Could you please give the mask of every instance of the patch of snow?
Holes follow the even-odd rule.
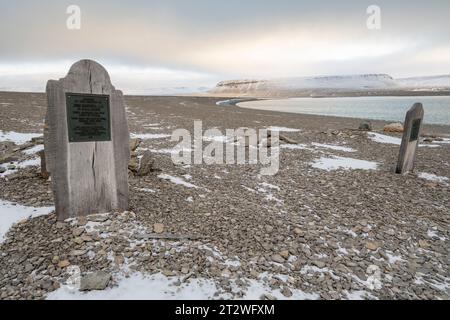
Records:
[[[329,149],[338,151],[351,152],[356,152],[356,150],[352,148],[341,146],[336,145],[332,145],[316,143],[312,143],[312,145],[317,147]]]
[[[266,129],[272,131],[285,132],[300,132],[301,130],[293,128],[283,127],[273,126],[271,126]]]
[[[11,164],[15,166],[15,169],[7,170],[4,172],[0,174],[0,177],[4,177],[13,173],[17,172],[18,169],[22,169],[31,166],[40,166],[41,162],[39,158],[34,158],[32,159],[25,160],[21,162],[19,162],[5,163],[0,165],[0,167],[7,169],[7,167]]]
[[[316,267],[318,266],[305,265],[300,271],[301,275],[312,274],[310,275],[318,273],[322,277],[324,273],[328,273],[333,279],[338,280],[341,278],[337,276],[336,276],[333,271],[326,267],[322,268]]]
[[[449,180],[449,178],[442,176],[436,176],[438,175],[423,172],[419,172],[421,173],[418,173],[418,177],[426,180],[440,183],[447,184],[447,183]]]
[[[397,145],[401,145],[401,139],[399,138],[373,132],[368,132],[368,137],[373,141],[379,143],[390,144]]]
[[[29,207],[17,204],[4,200],[0,200],[0,243],[4,241],[4,237],[13,224],[27,218],[32,218],[40,216],[49,214],[56,209],[53,207],[41,207],[37,208],[33,207]]]
[[[288,299],[278,290],[273,290],[268,286],[262,282],[254,279],[248,281],[248,287],[245,291],[245,293],[242,299],[245,300],[260,300],[262,295],[269,294],[279,300],[284,300]],[[301,290],[297,289],[291,289],[292,295],[289,299],[294,300],[318,300],[320,297],[320,295],[316,293],[307,293]]]
[[[36,154],[37,153],[43,150],[44,150],[44,145],[40,144],[41,145],[32,146],[34,147],[24,150],[23,149],[23,153],[27,154],[28,155]]]
[[[167,180],[175,184],[184,186],[188,188],[198,188],[198,187],[190,183],[189,183],[178,177],[173,176],[166,174],[161,174],[157,176],[159,177],[158,178],[165,180]]]
[[[152,139],[156,139],[169,138],[172,136],[168,134],[158,134],[146,133],[141,134],[131,133],[130,136],[132,138],[138,138],[143,140]]]
[[[361,300],[374,299],[374,298],[370,293],[363,290],[358,290],[356,291],[346,292],[347,299],[350,300]]]
[[[386,253],[387,258],[388,256],[388,260],[389,264],[394,264],[399,261],[406,261],[400,256],[396,256],[387,252]]]
[[[419,144],[419,147],[424,147],[433,148],[437,148],[441,147],[440,145],[428,144]]]
[[[334,156],[331,158],[323,157],[314,161],[312,167],[320,169],[329,171],[342,169],[346,170],[350,169],[371,170],[377,170],[378,164],[377,162],[373,162],[369,161],[342,157]]]
[[[434,143],[443,144],[450,144],[450,139],[448,138],[443,138],[443,140],[441,141],[434,141]]]
[[[186,153],[192,153],[192,149],[182,148],[175,148],[169,149],[171,148],[156,149],[144,148],[140,147],[136,150],[139,151],[149,151],[153,153],[164,154],[177,154],[181,152]]]
[[[37,138],[43,135],[39,133],[20,133],[12,131],[8,132],[4,132],[0,129],[0,141],[8,141],[13,142],[17,145],[21,145],[32,140],[33,138]]]
[[[441,279],[441,281],[432,278],[428,275],[423,274],[421,273],[417,273],[414,282],[414,284],[419,285],[425,285],[430,286],[437,290],[447,293],[450,288],[450,278],[446,277]]]
[[[211,141],[223,143],[227,143],[229,141],[227,136],[206,136],[202,138],[204,139],[202,140],[207,141]]]
[[[277,186],[269,183],[263,182],[258,184],[261,185],[263,187],[271,189],[276,189],[274,190],[280,191],[280,188]]]
[[[151,124],[147,124],[141,125],[144,127],[157,127],[161,125],[158,123],[153,123]]]
[[[432,239],[438,239],[442,241],[445,241],[446,239],[447,238],[443,236],[441,237],[439,236],[436,229],[429,229],[427,232],[427,236]]]
[[[140,191],[148,193],[156,193],[156,191],[152,189],[146,188],[137,188],[138,191]]]
[[[51,293],[47,297],[48,300],[205,300],[213,298],[217,288],[213,281],[204,279],[192,279],[187,283],[177,286],[174,283],[182,279],[178,277],[167,277],[160,273],[149,276],[136,273],[127,278],[122,276],[118,280],[118,286],[100,291],[92,291],[85,293],[62,286],[57,290]]]
[[[129,277],[121,276],[117,279],[117,286],[100,291],[81,292],[64,285],[47,295],[47,300],[200,300],[223,299],[230,299],[231,295],[221,291],[213,280],[202,278],[192,278],[186,282],[176,285],[178,283],[182,281],[182,277],[167,277],[160,273],[154,274],[149,276],[138,273],[133,273]],[[233,291],[243,290],[242,300],[259,300],[263,294],[269,294],[280,300],[286,299],[279,290],[274,290],[260,280],[250,279],[241,279],[247,287],[241,288],[234,284]],[[292,289],[293,296],[288,299],[298,300],[315,300],[320,298],[320,295],[315,293],[306,293],[297,289]]]
[[[285,149],[296,150],[309,150],[311,149],[306,146],[308,145],[302,144],[281,144],[280,147]]]

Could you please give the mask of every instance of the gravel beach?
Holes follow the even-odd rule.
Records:
[[[130,212],[104,214],[57,223],[55,213],[19,217],[13,226],[0,235],[0,299],[109,298],[129,281],[148,281],[150,290],[169,292],[158,296],[176,299],[189,288],[196,291],[191,298],[296,299],[450,299],[449,251],[450,185],[450,126],[424,125],[415,172],[403,176],[391,173],[398,157],[400,134],[383,133],[384,121],[371,121],[373,128],[370,132],[357,130],[362,119],[339,118],[244,109],[236,106],[216,103],[227,98],[126,96],[128,123],[131,136],[142,140],[134,155],[151,154],[151,172],[141,176],[129,172]],[[41,150],[43,123],[47,104],[45,94],[0,92],[0,206],[0,216],[15,211],[53,207],[51,182],[41,177],[36,151]],[[170,157],[172,149],[177,143],[170,140],[173,130],[183,128],[193,131],[194,120],[202,120],[204,130],[216,127],[225,135],[225,129],[248,128],[278,130],[290,143],[280,141],[280,169],[275,176],[261,176],[259,165],[174,165]],[[82,286],[99,285],[103,290],[81,292],[67,289],[70,266],[76,266],[82,274]],[[83,277],[91,272],[95,282]],[[18,136],[26,141],[19,145]]]

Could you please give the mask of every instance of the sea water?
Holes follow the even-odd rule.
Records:
[[[239,103],[238,106],[246,108],[308,114],[367,119],[371,119],[393,121],[404,121],[406,112],[414,103],[419,102],[423,104],[425,112],[424,122],[430,124],[437,124],[450,125],[450,96],[422,96],[390,97],[347,97],[325,98],[299,98],[251,101]]]

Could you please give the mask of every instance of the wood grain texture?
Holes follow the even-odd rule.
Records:
[[[412,127],[414,120],[421,119],[420,126],[422,126],[424,114],[424,110],[421,103],[415,103],[411,109],[407,112],[404,124],[404,131],[400,149],[399,156],[396,169],[396,173],[401,174],[405,174],[413,170],[415,165],[416,154],[420,139],[420,127],[418,133],[417,140],[413,141],[409,141],[412,133]]]
[[[112,85],[107,71],[99,64],[90,60],[81,60],[73,65],[66,77],[58,81],[50,80],[47,84],[47,91],[48,107],[46,117],[46,128],[44,132],[47,167],[51,173],[57,214],[59,220],[96,213],[102,213],[114,210],[128,210],[128,173],[127,168],[130,156],[129,145],[129,134],[122,92],[115,89]],[[68,136],[66,110],[66,93],[102,94],[110,96],[111,137],[111,141],[93,142],[81,142],[69,143]]]

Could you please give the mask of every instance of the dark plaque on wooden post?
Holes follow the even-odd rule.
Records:
[[[421,126],[423,121],[424,113],[423,107],[421,103],[417,103],[407,112],[404,125],[404,131],[401,145],[399,155],[398,161],[396,169],[396,173],[403,174],[411,171],[414,169],[416,153],[420,138],[420,134]]]
[[[69,142],[109,141],[111,140],[110,117],[110,104],[108,95],[89,95],[83,94],[67,93],[66,98],[67,116],[69,136]]]
[[[128,164],[130,156],[129,145],[129,135],[122,92],[115,89],[112,85],[107,71],[99,64],[90,60],[83,60],[74,64],[66,77],[58,81],[50,80],[47,84],[47,93],[48,105],[46,117],[46,128],[44,132],[45,156],[48,169],[51,174],[56,210],[59,220],[96,213],[104,213],[116,210],[128,210]]]

